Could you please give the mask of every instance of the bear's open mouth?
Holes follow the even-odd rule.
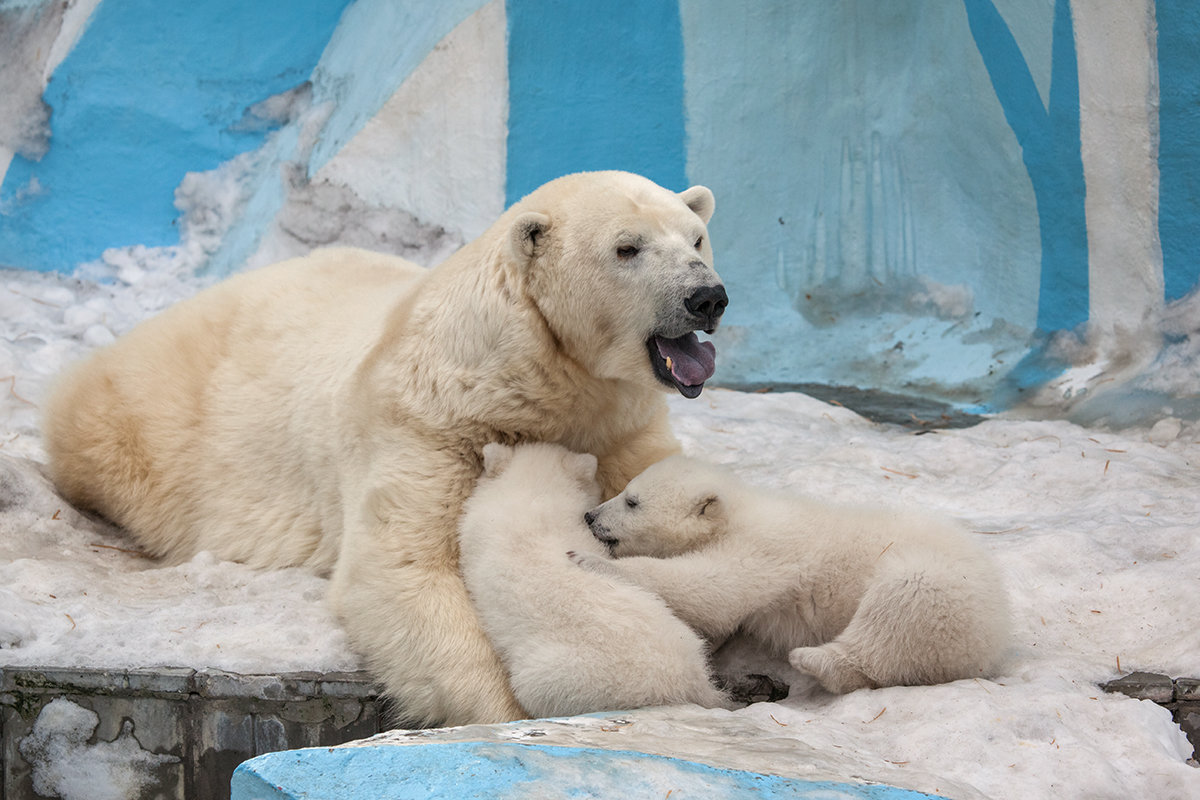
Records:
[[[675,388],[684,396],[690,399],[699,396],[705,383],[715,372],[715,346],[709,341],[700,341],[693,331],[679,337],[670,338],[654,335],[646,342],[652,367],[656,376],[666,384]]]

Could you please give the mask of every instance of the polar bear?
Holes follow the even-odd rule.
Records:
[[[260,567],[305,565],[331,574],[330,599],[354,646],[394,700],[405,725],[499,722],[526,716],[508,687],[503,668],[483,633],[458,571],[457,519],[480,470],[482,447],[489,442],[548,441],[598,456],[598,480],[609,497],[644,467],[679,449],[667,420],[666,390],[695,398],[713,372],[714,348],[694,333],[716,329],[728,298],[715,270],[706,225],[715,207],[712,192],[700,185],[676,194],[632,173],[604,172],[574,174],[550,182],[508,209],[483,235],[428,271],[397,257],[351,249],[330,249],[233,277],[145,322],[65,375],[47,403],[45,433],[52,474],[65,496],[125,527],[149,552],[179,562],[202,550]]]
[[[575,562],[597,573],[631,580],[661,596],[680,617],[709,640],[719,642],[739,628],[778,655],[788,653],[791,666],[815,677],[824,688],[837,694],[867,687],[927,684],[994,675],[1006,650],[1009,627],[1008,600],[995,565],[958,524],[938,516],[892,510],[833,506],[810,498],[749,486],[727,470],[677,454],[654,465],[633,480],[621,494],[587,513],[586,523],[617,559],[580,552],[571,557]]]
[[[567,550],[600,554],[603,548],[588,531],[583,514],[599,501],[595,456],[572,453],[558,445],[534,443],[514,447],[493,443],[483,447],[483,475],[465,505],[459,527],[461,571],[485,631],[506,667],[516,699],[532,717],[548,717],[692,702],[707,707],[729,707],[729,700],[711,684],[705,645],[657,596],[631,584],[582,571],[567,558]]]

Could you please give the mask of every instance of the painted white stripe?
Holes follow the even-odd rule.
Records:
[[[1089,333],[1104,336],[1120,330],[1126,335],[1149,327],[1158,317],[1163,305],[1163,263],[1158,231],[1158,146],[1157,127],[1158,83],[1153,0],[1130,0],[1120,3],[1100,3],[1072,0],[1079,68],[1082,155],[1087,188],[1086,199],[1090,283]]]
[[[505,7],[503,0],[492,0],[449,33],[339,153],[320,169],[313,178],[350,186],[367,205],[405,209],[424,222],[438,224],[469,241],[483,232],[504,209],[508,91]]]

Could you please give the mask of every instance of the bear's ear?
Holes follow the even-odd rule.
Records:
[[[494,477],[506,467],[512,460],[515,451],[512,447],[498,443],[487,443],[482,449],[484,475]]]
[[[516,218],[510,230],[510,245],[511,253],[518,263],[524,264],[534,257],[544,243],[544,238],[551,225],[550,217],[537,212],[525,212]]]
[[[715,209],[715,198],[710,189],[701,185],[695,185],[678,194],[684,203],[706,224],[710,221]]]

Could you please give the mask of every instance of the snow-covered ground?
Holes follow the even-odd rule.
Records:
[[[812,773],[869,779],[962,798],[1200,798],[1200,770],[1185,763],[1192,750],[1164,708],[1101,691],[1097,684],[1135,670],[1200,677],[1200,424],[1172,419],[1112,432],[1061,422],[997,418],[968,429],[923,431],[875,425],[847,410],[797,394],[748,394],[708,389],[697,401],[671,400],[674,424],[687,452],[730,465],[749,480],[843,500],[903,504],[944,511],[965,518],[1002,565],[1012,595],[1016,633],[1008,665],[996,680],[825,696],[798,679],[788,700],[732,712],[677,709],[639,713],[613,745],[679,754],[730,766],[804,777]],[[359,665],[323,601],[324,580],[300,570],[257,571],[202,555],[181,566],[164,567],[138,555],[132,541],[66,507],[42,475],[38,406],[52,378],[64,365],[202,285],[168,251],[113,253],[75,278],[0,271],[0,665],[131,667],[164,665],[252,672],[353,669]]]

